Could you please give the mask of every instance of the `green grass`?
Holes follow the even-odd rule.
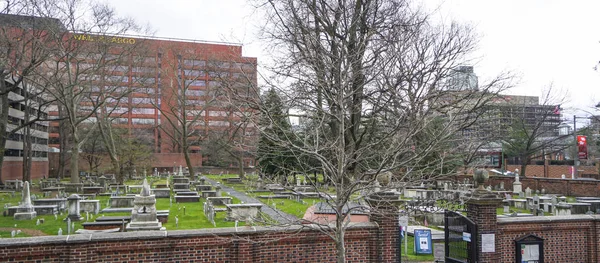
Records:
[[[0,231],[0,238],[10,238],[11,236],[11,231]],[[29,237],[29,235],[25,233],[22,232],[15,236],[16,237]]]
[[[408,239],[408,254],[406,257],[407,251],[405,251],[405,241],[403,238],[401,246],[402,258],[407,257],[408,260],[415,261],[431,261],[435,260],[433,254],[421,254],[417,255],[414,251],[414,237],[409,235],[408,237],[404,236]],[[437,244],[433,244],[434,246],[437,245],[444,245],[443,243],[439,243]]]
[[[294,200],[286,199],[273,199],[269,202],[268,200],[263,199],[260,201],[274,208],[274,204],[277,209],[288,214],[296,216],[298,218],[302,218],[308,208],[308,207],[312,206],[313,201],[318,202],[321,200],[317,198],[306,198],[302,200],[306,203],[304,204],[300,203]]]
[[[158,210],[169,210],[169,220],[164,225],[168,230],[181,229],[193,229],[214,228],[203,213],[203,204],[206,200],[201,198],[200,202],[196,203],[174,203],[170,204],[169,199],[163,198],[158,198],[156,206]],[[0,237],[10,237],[10,231],[13,229],[27,229],[37,230],[46,235],[56,235],[62,227],[63,234],[67,235],[67,226],[65,220],[68,213],[64,212],[55,219],[53,215],[38,215],[36,219],[30,220],[17,221],[12,217],[0,217],[0,228],[5,228],[0,231]],[[271,206],[275,203],[276,208],[286,213],[302,218],[307,208],[311,206],[315,202],[321,201],[317,198],[303,199],[304,203],[300,203],[293,200],[285,199],[261,200],[263,202]],[[250,188],[250,183],[246,182],[243,184],[225,184],[221,179],[239,176],[229,174],[224,176],[212,175],[205,175],[210,178],[235,189],[235,190],[256,198],[259,195],[268,195],[273,194],[270,192],[254,192],[246,193]],[[9,194],[4,193],[0,195],[0,205],[2,208],[6,204],[13,206],[17,206],[22,196],[17,192],[13,197]],[[231,227],[235,226],[235,222],[225,221],[226,212],[218,212],[215,217],[216,227]],[[120,216],[131,215],[127,212],[115,213],[101,213],[97,215],[91,215],[90,221],[94,221],[96,218],[104,216]],[[99,200],[101,210],[108,206],[109,196],[98,196],[94,199]],[[262,219],[255,222],[257,225],[272,221],[267,215],[263,214]],[[153,184],[165,184],[167,180],[149,177]],[[32,194],[42,196],[37,185],[31,188]],[[143,182],[139,180],[130,180],[125,183],[132,185],[138,185]],[[82,223],[86,222],[85,219],[83,221],[75,222],[75,229],[82,229]],[[237,204],[241,203],[239,199],[232,197],[232,203]],[[43,219],[44,223],[36,226],[37,219]],[[179,220],[178,226],[174,225],[176,216]],[[24,233],[20,233],[19,237],[28,236]],[[250,177],[249,180],[255,181],[258,178]],[[226,192],[222,190],[222,196],[227,196]],[[238,226],[243,226],[244,222],[239,222]],[[64,182],[69,182],[67,177]],[[40,235],[34,231],[34,235]]]

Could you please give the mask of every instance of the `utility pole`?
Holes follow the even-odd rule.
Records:
[[[574,160],[574,164],[573,179],[577,179],[578,175],[579,158],[578,153],[578,144],[576,126],[576,122],[577,116],[575,115],[573,116],[574,122],[573,131],[573,135],[575,143]]]

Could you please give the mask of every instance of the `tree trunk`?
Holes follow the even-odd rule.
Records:
[[[245,178],[244,164],[243,160],[243,156],[240,156],[238,161],[239,167],[238,165],[239,171],[239,178]]]
[[[188,150],[189,150],[188,147],[184,147],[184,151],[183,152],[186,164],[188,168],[189,173],[191,178],[193,178],[194,174],[194,170]],[[187,140],[187,138],[184,138],[184,140]]]
[[[344,263],[346,262],[345,258],[346,254],[345,245],[344,235],[345,237],[344,225],[343,227],[344,222],[343,213],[342,215],[343,204],[340,209],[339,205],[338,207],[339,211],[337,214],[336,219],[335,240],[336,246],[337,258],[336,262],[339,263]]]
[[[79,142],[78,137],[75,133],[75,131],[73,131],[73,136],[72,134],[73,139],[72,142],[73,144],[71,148],[70,169],[71,169],[70,173],[71,183],[78,183],[80,182],[79,175],[78,163],[79,157]]]
[[[68,144],[69,140],[68,141],[69,132],[68,132],[66,120],[60,120],[58,129],[59,135],[59,152],[58,165],[57,170],[55,174],[56,178],[61,178],[65,177],[65,171],[67,155]],[[64,106],[58,104],[58,112],[59,118],[65,117]]]
[[[521,170],[519,172],[519,176],[522,177],[526,177],[526,168],[531,158],[523,156],[521,159]]]
[[[22,180],[25,181],[31,182],[31,174],[32,156],[33,158],[32,149],[32,139],[30,127],[25,127],[23,130],[24,139],[23,144],[23,159]],[[26,111],[25,116],[25,121],[28,121],[28,114]]]
[[[6,132],[7,128],[8,118],[9,105],[8,100],[8,92],[4,90],[6,89],[4,83],[0,83],[0,141],[0,185],[3,185],[2,171],[5,151],[5,147],[8,133]]]

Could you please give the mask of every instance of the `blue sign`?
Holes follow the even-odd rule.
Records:
[[[427,229],[415,229],[414,232],[414,243],[415,253],[418,254],[433,254],[432,247],[431,230]]]

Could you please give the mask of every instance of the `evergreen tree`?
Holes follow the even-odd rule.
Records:
[[[291,125],[286,114],[282,100],[274,89],[270,89],[263,97],[263,105],[259,122],[261,133],[259,138],[257,154],[257,161],[261,175],[273,179],[278,178],[285,182],[285,176],[293,172],[295,160],[291,147],[284,146],[275,142],[290,141],[293,135]]]

